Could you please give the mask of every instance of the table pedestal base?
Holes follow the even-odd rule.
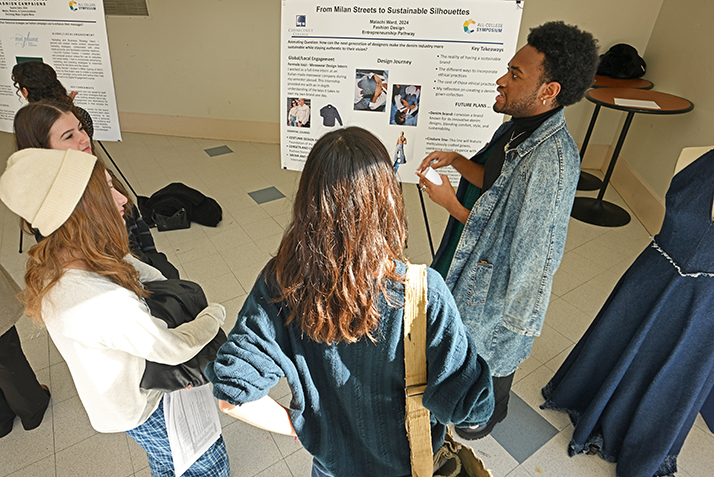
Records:
[[[627,211],[615,204],[605,201],[592,198],[582,197],[577,197],[574,202],[571,216],[581,221],[591,224],[601,226],[614,227],[623,226],[629,223],[631,219],[630,215]]]
[[[577,190],[586,191],[594,190],[598,190],[602,187],[603,183],[600,179],[593,175],[589,173],[581,171],[579,181],[577,186]]]

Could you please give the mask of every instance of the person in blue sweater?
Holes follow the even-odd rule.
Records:
[[[409,445],[405,429],[404,351],[403,340],[405,259],[403,253],[407,232],[403,199],[385,146],[370,133],[355,126],[330,132],[319,139],[308,156],[296,196],[292,219],[276,254],[261,273],[238,316],[237,322],[215,359],[205,370],[224,412],[263,429],[297,437],[314,458],[312,476],[411,476]],[[426,353],[428,381],[422,404],[431,411],[433,450],[441,447],[449,421],[462,426],[485,424],[493,411],[492,383],[488,366],[478,354],[440,274],[428,268],[427,349]],[[266,394],[284,376],[293,394],[288,408],[281,406]]]

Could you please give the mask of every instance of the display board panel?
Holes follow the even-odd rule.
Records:
[[[41,61],[53,67],[57,73],[59,80],[68,91],[76,91],[75,104],[89,112],[94,124],[94,140],[122,140],[119,123],[103,6],[102,0],[87,1],[13,0],[0,0],[0,131],[12,132],[14,113],[27,103],[12,84],[11,73],[15,64],[25,61]]]
[[[393,158],[398,175],[403,182],[417,183],[419,179],[414,173],[423,158],[432,150],[455,150],[468,157],[486,143],[503,120],[503,115],[492,110],[496,92],[496,80],[506,72],[508,62],[515,52],[524,2],[496,0],[449,0],[438,2],[423,0],[395,0],[388,2],[358,1],[342,5],[328,5],[312,0],[284,0],[282,6],[281,63],[281,152],[283,168],[300,171],[314,142],[325,133],[341,126],[359,126],[369,130],[382,140]],[[459,174],[450,167],[439,170],[456,183]]]

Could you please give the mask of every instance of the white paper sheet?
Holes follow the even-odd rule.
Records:
[[[164,412],[176,476],[182,475],[221,435],[221,427],[218,415],[218,411],[209,384],[201,386],[172,392],[164,394]]]
[[[639,100],[619,98],[614,98],[614,103],[619,106],[637,108],[657,109],[661,109],[659,105],[655,101]]]

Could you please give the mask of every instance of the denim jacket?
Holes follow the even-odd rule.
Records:
[[[479,198],[470,212],[446,278],[446,283],[452,291],[463,320],[476,342],[478,351],[490,365],[493,376],[507,376],[514,372],[531,351],[534,337],[540,334],[549,301],[553,277],[563,256],[568,223],[579,176],[580,162],[577,147],[566,127],[564,113],[560,111],[548,119],[527,139],[516,148],[508,150],[501,174],[491,188]],[[495,132],[492,143],[512,128],[511,122],[506,122]],[[488,145],[471,159],[478,162]]]

